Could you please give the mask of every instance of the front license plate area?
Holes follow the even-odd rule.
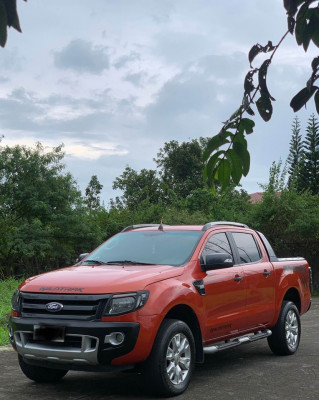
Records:
[[[64,342],[65,336],[65,327],[55,326],[49,326],[35,325],[34,328],[33,336],[33,340],[42,341]]]

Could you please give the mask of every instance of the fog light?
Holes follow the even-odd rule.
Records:
[[[124,333],[120,332],[113,332],[110,334],[105,336],[104,342],[105,344],[109,343],[114,346],[118,346],[122,344],[124,341],[125,337]]]

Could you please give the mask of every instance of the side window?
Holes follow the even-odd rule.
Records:
[[[204,257],[209,254],[222,253],[226,253],[230,255],[233,258],[232,252],[226,235],[225,233],[216,233],[218,234],[213,234],[208,240],[206,244],[202,253]]]
[[[261,258],[261,254],[254,239],[253,235],[246,233],[232,233],[232,235],[238,250],[241,264],[246,263],[252,263],[260,260]]]

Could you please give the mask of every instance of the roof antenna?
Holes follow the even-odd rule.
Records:
[[[158,230],[163,230],[163,227],[162,222],[163,218],[161,218],[161,220],[160,224],[158,228]]]

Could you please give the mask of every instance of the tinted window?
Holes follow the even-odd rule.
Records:
[[[112,237],[89,255],[87,259],[83,261],[83,265],[95,260],[101,263],[120,261],[126,261],[127,265],[131,261],[141,263],[163,265],[171,265],[176,266],[185,264],[189,260],[195,249],[197,244],[203,233],[202,231],[169,231],[154,230],[150,231],[134,231],[121,233]]]
[[[253,236],[251,234],[241,233],[232,233],[235,243],[238,249],[240,259],[240,263],[250,263],[258,261],[261,259],[261,256],[258,248]]]
[[[231,250],[227,237],[225,233],[219,233],[212,235],[208,240],[203,251],[202,255],[205,256],[208,254],[222,253],[226,253],[233,257],[232,254]]]

